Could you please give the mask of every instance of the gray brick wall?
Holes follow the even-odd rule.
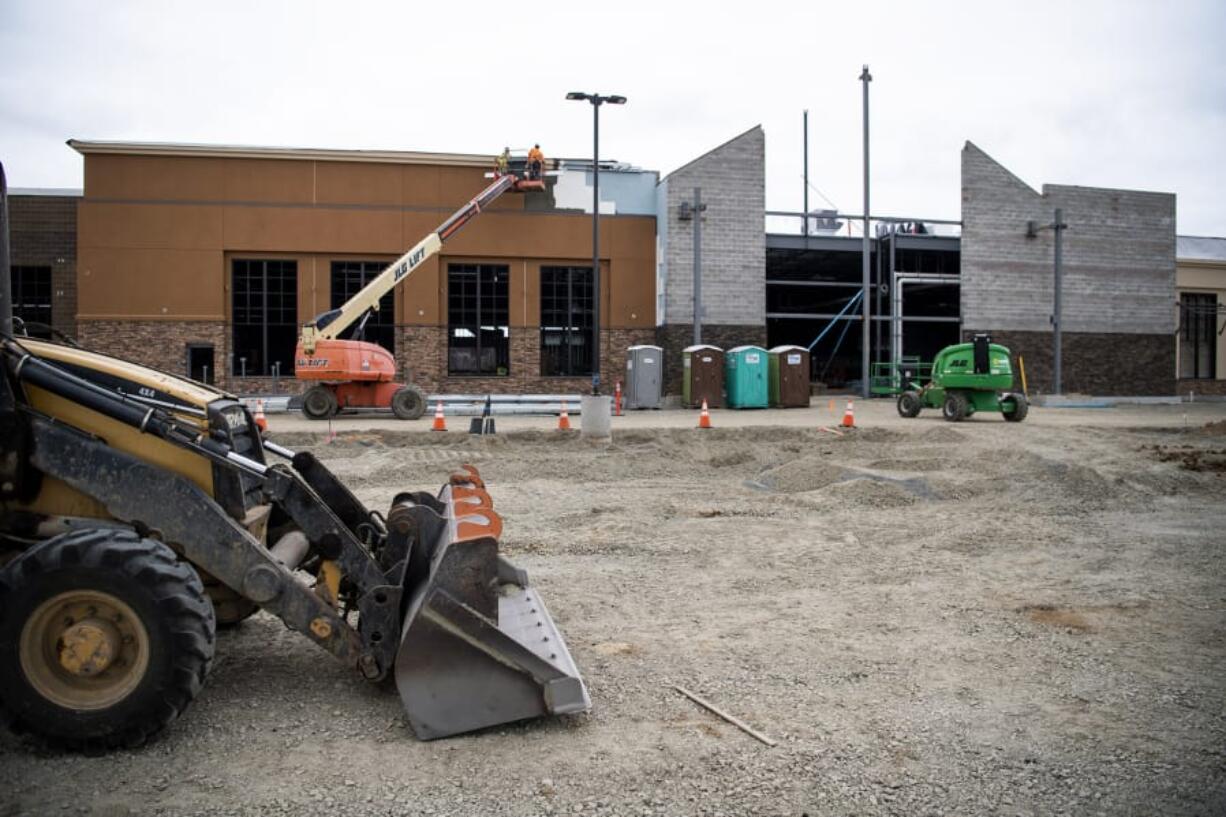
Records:
[[[765,325],[765,184],[764,179],[765,135],[758,125],[670,174],[661,184],[658,283],[664,298],[660,318],[664,324],[692,324],[693,320],[693,223],[676,218],[682,201],[693,201],[694,187],[701,187],[703,201],[707,206],[702,232],[703,325]]]
[[[965,330],[1050,331],[1053,288],[1053,232],[1043,230],[1036,239],[1025,237],[1027,219],[1050,224],[1055,208],[1060,206],[1069,229],[1064,232],[1063,329],[1069,332],[1145,334],[1174,333],[1175,263],[1175,198],[1173,194],[1045,184],[1041,193],[1031,188],[969,141],[962,151],[961,311]]]

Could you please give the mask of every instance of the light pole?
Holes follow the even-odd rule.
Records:
[[[866,399],[870,397],[870,354],[871,326],[869,293],[871,244],[870,233],[870,204],[869,185],[870,181],[869,160],[869,83],[873,80],[866,63],[860,76],[863,88],[863,193],[864,197],[862,239],[862,383],[861,396]]]
[[[1055,208],[1053,223],[1040,225],[1034,220],[1028,221],[1026,234],[1027,238],[1035,238],[1040,231],[1051,229],[1054,234],[1054,255],[1053,310],[1050,320],[1053,330],[1053,380],[1052,393],[1056,395],[1062,394],[1062,233],[1070,227],[1063,219],[1063,208]]]
[[[593,394],[599,394],[600,382],[600,340],[599,336],[600,320],[600,278],[599,255],[599,114],[600,106],[606,103],[620,105],[626,103],[626,97],[617,95],[604,95],[580,92],[569,92],[566,96],[567,101],[588,101],[593,107],[593,217],[592,225],[593,233],[592,251],[593,265],[593,315],[591,351],[592,357],[592,384]]]

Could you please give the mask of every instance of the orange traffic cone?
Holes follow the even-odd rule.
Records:
[[[562,401],[561,406],[561,412],[559,416],[557,428],[560,430],[567,431],[571,429],[566,403],[565,401]]]
[[[432,431],[447,431],[441,400],[436,401],[436,409],[433,420]]]
[[[703,429],[709,429],[713,427],[712,425],[708,408],[707,400],[703,399],[702,406],[697,428]]]
[[[848,400],[844,415],[841,422],[841,426],[845,428],[855,428],[854,417],[854,406],[852,400]]]
[[[257,400],[254,416],[254,420],[258,428],[262,431],[267,431],[268,424],[264,409],[264,405],[263,400]]]

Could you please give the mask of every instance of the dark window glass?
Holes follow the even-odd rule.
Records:
[[[1216,327],[1218,316],[1218,308],[1216,296],[1212,294],[1201,294],[1185,293],[1180,296],[1180,377],[1186,379],[1211,379],[1215,377]]]
[[[234,260],[232,270],[232,313],[233,345],[231,367],[235,375],[264,376],[273,375],[275,365],[279,363],[279,375],[292,376],[294,355],[298,334],[297,303],[297,263],[292,260],[261,260]]]
[[[331,267],[331,308],[339,308],[385,269],[388,265],[382,262],[360,261],[333,261]],[[360,339],[356,334],[362,323],[361,318],[342,333],[341,337],[364,340],[378,344],[393,352],[395,347],[394,294],[390,291],[380,298],[378,309],[367,316]]]
[[[11,267],[13,315],[29,325],[26,329],[27,334],[35,337],[50,338],[49,328],[52,321],[52,289],[51,266],[29,266],[17,265]]]
[[[542,266],[541,271],[541,375],[546,376],[569,376],[590,375],[592,371],[591,338],[593,307],[592,268],[586,267]]]
[[[509,327],[508,313],[509,270],[506,265],[448,264],[448,347],[449,373],[460,375],[506,375],[509,371]]]
[[[215,382],[216,375],[214,354],[214,346],[207,344],[188,344],[187,349],[188,371],[188,377],[199,382],[211,384]]]

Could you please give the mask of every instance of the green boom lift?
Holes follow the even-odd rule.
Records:
[[[1000,411],[1006,421],[1021,422],[1028,414],[1028,402],[1024,393],[1014,392],[1010,350],[1002,345],[992,343],[989,335],[975,335],[972,342],[952,345],[940,350],[933,362],[930,383],[922,386],[914,380],[898,398],[897,408],[900,415],[907,418],[915,418],[923,408],[940,408],[945,419],[954,422],[961,421],[979,411]]]

